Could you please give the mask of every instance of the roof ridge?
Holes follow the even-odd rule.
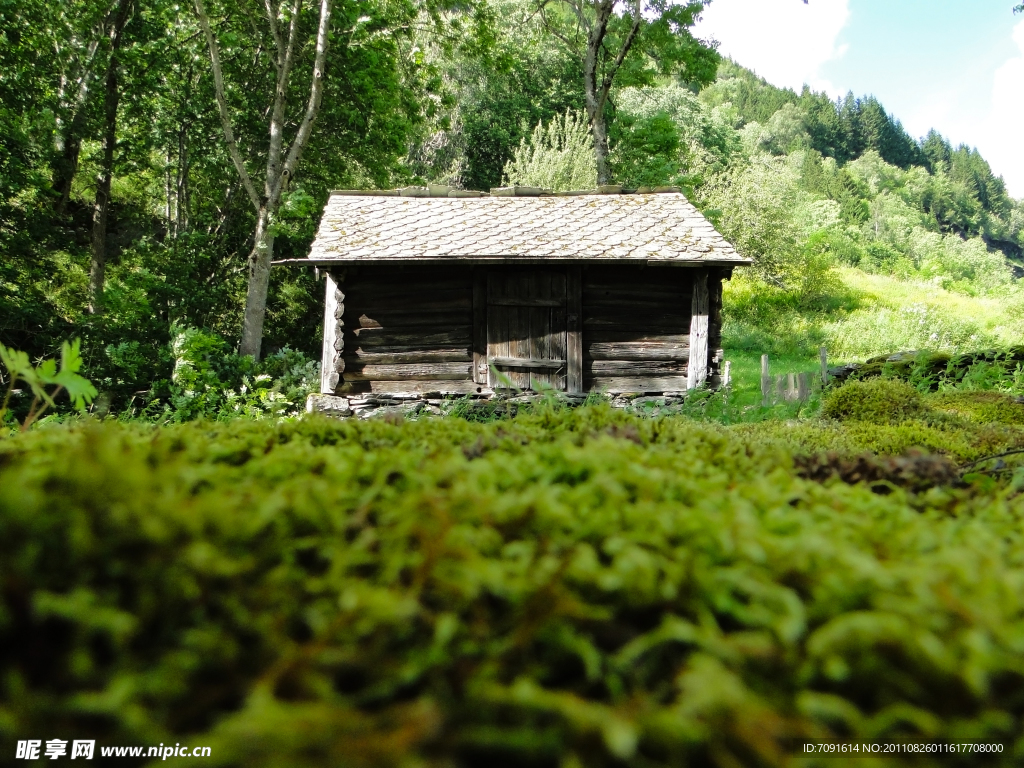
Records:
[[[612,185],[602,185],[595,189],[589,190],[555,191],[547,188],[523,186],[495,187],[488,192],[461,189],[444,185],[411,186],[386,190],[332,190],[330,195],[385,197],[393,196],[427,198],[470,198],[493,197],[558,197],[596,195],[620,195],[682,193],[678,186],[670,186],[627,188],[618,184]]]

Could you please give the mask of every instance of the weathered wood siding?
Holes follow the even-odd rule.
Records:
[[[722,374],[724,362],[724,351],[722,347],[723,307],[723,294],[724,280],[731,277],[731,268],[725,269],[710,269],[708,280],[709,302],[710,306],[709,317],[709,338],[708,342],[709,352],[708,375],[707,383],[711,388],[716,388],[722,385]]]
[[[473,381],[473,271],[466,267],[364,267],[349,271],[342,287],[345,294],[344,337],[344,370],[339,391],[348,393],[371,392],[476,392],[479,385]]]
[[[488,316],[513,301],[496,289],[493,276],[523,270],[461,266],[390,266],[349,267],[332,295],[337,299],[336,335],[330,346],[335,352],[338,394],[439,392],[468,394],[489,391]],[[556,351],[532,350],[527,357],[566,359],[557,383],[570,391],[643,392],[684,391],[687,387],[693,290],[697,269],[624,266],[566,266],[564,285],[564,340]],[[708,272],[708,385],[719,386],[721,381],[722,271],[711,268]],[[538,371],[505,367],[521,376],[534,376]],[[494,344],[491,353],[501,358]]]
[[[686,389],[692,295],[695,270],[677,268],[595,267],[584,268],[582,282],[583,346],[583,389],[616,392],[647,392],[680,391]]]

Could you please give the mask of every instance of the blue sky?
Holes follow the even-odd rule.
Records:
[[[713,0],[696,31],[699,36],[719,40],[721,51],[777,85],[797,89],[806,83],[835,97],[852,90],[856,95],[874,94],[914,137],[923,136],[932,126],[954,142],[977,147],[1016,198],[1024,198],[1024,15],[1011,13],[1018,0],[811,0],[807,6],[800,0]]]

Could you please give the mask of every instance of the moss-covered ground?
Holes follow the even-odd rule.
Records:
[[[179,743],[212,746],[203,764],[229,766],[770,766],[818,764],[799,752],[806,741],[1002,745],[994,764],[1017,765],[1024,757],[1024,481],[1015,468],[972,460],[1024,446],[1023,406],[1005,395],[942,392],[923,395],[901,422],[877,392],[875,408],[848,414],[835,394],[825,393],[825,418],[748,419],[731,427],[676,415],[640,417],[598,405],[568,411],[547,405],[487,424],[460,419],[198,423],[163,428],[90,422],[49,426],[0,442],[0,732],[6,745],[20,738],[96,739],[99,745]],[[842,765],[978,765],[982,757],[898,756],[842,759]],[[945,457],[883,459],[916,446]]]

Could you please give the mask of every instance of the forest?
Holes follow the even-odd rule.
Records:
[[[173,3],[19,2],[3,3],[0,178],[0,343],[38,360],[56,355],[63,341],[80,337],[84,372],[102,393],[103,410],[179,421],[233,407],[222,395],[262,376],[280,400],[297,400],[318,356],[322,292],[310,270],[261,267],[265,313],[259,333],[242,349],[248,291],[260,291],[248,263],[305,256],[328,190],[438,183],[483,191],[508,181],[560,189],[593,187],[597,182],[585,70],[587,41],[574,26],[572,3],[480,2],[470,8],[407,4],[295,6],[281,5],[279,20],[241,2],[203,7],[209,39],[194,8]],[[799,94],[771,86],[688,35],[700,5],[670,6],[644,26],[612,80],[602,80],[605,179],[637,187],[677,183],[757,268],[729,286],[728,351],[803,359],[825,344],[836,361],[921,348],[954,351],[1004,344],[1023,336],[1017,278],[1024,263],[1024,203],[1009,197],[1001,180],[975,149],[952,146],[936,132],[916,141],[875,98],[849,95],[838,102],[806,89]],[[629,16],[610,15],[603,76],[628,33]],[[329,9],[329,54],[315,78],[320,16]],[[223,113],[210,59],[210,40],[218,56]]]
[[[31,743],[65,757],[72,744],[209,746],[211,766],[632,768],[832,765],[804,745],[844,748],[841,765],[1019,765],[1024,753],[1024,210],[980,152],[933,132],[914,138],[875,96],[778,89],[691,32],[708,0],[673,5],[662,0],[191,0],[0,0],[0,755],[0,765]],[[429,185],[479,191],[513,184],[568,192],[608,184],[678,187],[753,266],[738,269],[723,291],[723,347],[733,369],[730,386],[690,391],[682,402],[647,396],[615,402],[597,392],[573,407],[548,391],[488,401],[451,398],[428,410],[389,408],[369,420],[305,414],[306,395],[319,391],[324,288],[313,268],[271,264],[307,255],[329,191]],[[802,402],[769,398],[761,390],[762,354],[777,374],[818,372],[822,347],[833,369]],[[898,744],[899,753],[867,757],[869,745]]]

